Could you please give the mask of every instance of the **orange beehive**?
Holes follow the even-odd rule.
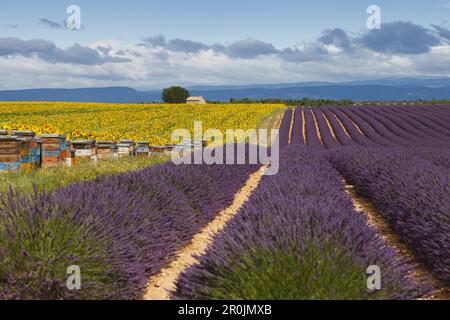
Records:
[[[165,147],[159,146],[150,146],[149,150],[151,154],[157,154],[159,155],[164,153],[165,149]]]
[[[66,149],[66,136],[57,134],[45,134],[41,136],[42,146],[42,167],[45,168],[55,167],[59,166],[62,162],[62,151]]]

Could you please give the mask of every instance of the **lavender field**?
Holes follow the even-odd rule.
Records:
[[[198,264],[184,271],[171,297],[179,299],[411,299],[436,296],[436,292],[440,291],[439,299],[447,299],[450,277],[450,108],[446,106],[401,107],[397,106],[298,108],[287,112],[280,130],[282,152],[280,173],[274,177],[265,177],[252,197],[209,248]],[[413,254],[408,256],[392,247],[364,215],[357,214],[349,196],[344,190],[347,184],[353,184],[358,195],[374,205],[378,214]],[[379,265],[385,275],[382,289],[378,291],[366,291],[363,274],[366,266]],[[418,264],[423,265],[429,273],[421,278],[413,277]]]
[[[392,299],[447,298],[450,282],[450,106],[388,106],[302,107],[287,110],[280,125],[280,172],[273,176],[264,176],[243,204],[213,236],[205,252],[196,252],[196,262],[181,270],[169,292],[171,299],[284,299],[293,300],[326,299]],[[31,196],[12,189],[0,196],[0,299],[142,299],[148,290],[148,281],[162,273],[217,216],[235,201],[235,197],[262,165],[177,165],[167,163],[132,172],[101,177],[95,180],[72,184],[51,192],[36,191]],[[77,264],[82,271],[82,290],[69,290],[66,285],[66,267]],[[368,289],[366,269],[377,265],[382,275],[380,288]],[[375,212],[366,212],[357,207],[356,196],[373,206]],[[411,254],[398,250],[397,243],[389,240],[393,233]],[[384,230],[371,220],[372,216],[388,224]],[[355,191],[354,195],[348,192],[350,185]],[[418,268],[425,270],[417,277]]]

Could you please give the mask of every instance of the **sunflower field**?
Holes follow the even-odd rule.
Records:
[[[37,134],[53,133],[66,134],[70,140],[84,139],[111,140],[117,141],[121,139],[147,140],[153,145],[162,145],[170,143],[172,132],[176,129],[188,129],[193,132],[194,121],[202,121],[204,130],[211,129],[217,129],[223,132],[227,129],[244,129],[257,128],[263,119],[285,108],[285,105],[253,104],[243,104],[177,105],[155,104],[117,104],[50,102],[0,102],[0,129],[34,130]]]

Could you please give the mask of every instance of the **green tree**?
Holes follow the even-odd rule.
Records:
[[[178,86],[174,86],[169,88],[165,88],[162,92],[162,100],[166,103],[186,103],[186,100],[190,95],[189,91],[182,87]]]

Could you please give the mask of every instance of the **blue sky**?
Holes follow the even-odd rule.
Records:
[[[71,1],[53,0],[27,1],[17,0],[0,2],[0,66],[10,77],[8,81],[0,82],[0,88],[31,87],[39,86],[45,78],[49,86],[78,86],[127,85],[140,88],[159,87],[170,83],[191,84],[237,84],[320,80],[335,81],[382,76],[447,76],[448,66],[443,71],[440,64],[448,63],[443,58],[431,65],[427,59],[446,56],[448,21],[450,17],[450,0],[426,0],[418,1],[396,0],[349,0],[345,1],[327,0],[304,1],[294,0],[229,0],[225,1],[203,0],[130,0],[126,1],[86,0]],[[48,23],[62,24],[67,17],[66,9],[71,3],[81,7],[83,30],[74,31],[63,28],[51,28]],[[366,24],[367,17],[366,8],[372,4],[380,5],[383,24],[387,24],[384,33],[368,35]],[[353,75],[347,69],[349,64],[357,58],[361,62]],[[379,64],[380,73],[366,65]],[[165,36],[163,42],[154,40],[157,35]],[[61,83],[62,78],[70,73],[70,80]],[[439,26],[440,41],[436,40],[438,30],[434,26]],[[406,21],[409,25],[397,24]],[[50,42],[47,47],[43,41]]]
[[[328,0],[305,1],[293,0],[229,0],[225,1],[209,0],[130,0],[126,1],[88,0],[71,1],[49,0],[30,1],[17,0],[0,2],[0,36],[18,36],[24,38],[46,38],[60,45],[68,45],[74,42],[87,42],[109,38],[116,38],[137,41],[150,35],[163,34],[169,38],[191,39],[212,44],[216,42],[226,43],[250,37],[273,43],[278,46],[287,46],[295,42],[313,40],[325,29],[338,27],[355,32],[366,27],[367,15],[365,11],[370,4],[378,4],[382,9],[383,21],[409,20],[423,25],[440,23],[450,19],[450,6],[446,6],[450,1],[436,0],[411,1],[405,0],[348,0],[344,1]],[[59,23],[67,17],[65,10],[70,4],[78,4],[82,10],[82,22],[86,28],[83,32],[74,32],[49,29],[39,23],[38,19],[45,18]],[[6,25],[19,25],[20,29],[10,29]]]

